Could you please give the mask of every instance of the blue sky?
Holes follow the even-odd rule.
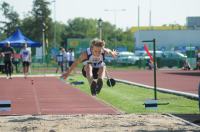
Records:
[[[115,24],[119,27],[125,29],[134,26],[138,26],[138,3],[140,6],[140,26],[149,26],[149,11],[151,8],[151,25],[155,26],[159,26],[165,24],[179,24],[183,25],[186,24],[186,16],[200,16],[200,0],[56,0],[56,13],[54,11],[54,2],[49,7],[56,15],[56,20],[65,23],[70,19],[77,17],[94,18],[98,19],[100,18],[113,24]],[[5,0],[8,3],[19,13],[22,19],[30,10],[31,12],[33,0]],[[123,8],[126,11],[122,11]],[[52,14],[53,19],[54,15]],[[54,0],[47,0],[52,1]],[[2,2],[3,0],[0,0]]]

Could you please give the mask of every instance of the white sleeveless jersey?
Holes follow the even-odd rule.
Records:
[[[84,66],[85,65],[90,64],[92,64],[92,67],[95,68],[99,68],[105,66],[105,63],[103,62],[104,60],[104,51],[102,51],[101,55],[99,57],[95,57],[94,54],[93,56],[90,48],[87,48],[86,52],[87,52],[88,59],[83,61]]]
[[[25,61],[30,62],[31,61],[30,58],[31,54],[31,50],[27,48],[24,49],[24,48],[20,51],[20,55],[22,56],[22,61]]]

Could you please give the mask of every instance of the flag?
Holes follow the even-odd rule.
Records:
[[[150,57],[151,62],[155,62],[153,60],[153,58],[151,54],[148,49],[148,47],[145,43],[144,45],[144,49],[149,57]]]

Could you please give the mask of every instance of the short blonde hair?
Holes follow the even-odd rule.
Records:
[[[92,40],[91,43],[91,48],[95,46],[96,47],[104,48],[103,47],[105,46],[105,42],[97,38],[96,38]]]

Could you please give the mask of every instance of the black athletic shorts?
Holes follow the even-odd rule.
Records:
[[[31,63],[27,61],[23,61],[23,67],[28,67],[30,64]]]
[[[98,72],[99,68],[93,68],[92,71],[94,80],[95,79],[99,78],[98,77]],[[86,76],[86,71],[84,70],[84,66],[82,69],[82,74],[85,78]]]

